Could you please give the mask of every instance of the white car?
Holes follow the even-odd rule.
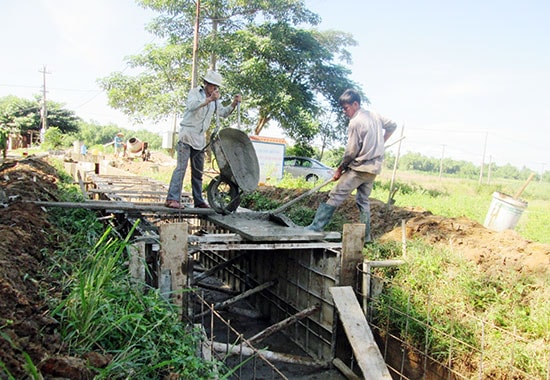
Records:
[[[320,179],[325,181],[332,177],[334,173],[333,169],[312,158],[293,156],[284,157],[284,172],[298,178],[303,178],[307,181],[317,181]]]

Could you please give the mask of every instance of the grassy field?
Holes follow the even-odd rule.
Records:
[[[493,198],[493,193],[498,192],[513,196],[521,189],[525,182],[512,180],[494,179],[489,183],[480,184],[476,181],[472,180],[431,176],[423,174],[407,172],[398,172],[395,181],[395,187],[399,189],[394,197],[395,205],[401,207],[419,207],[430,211],[434,214],[449,217],[455,217],[464,216],[483,224]],[[550,243],[550,183],[536,181],[529,183],[519,198],[529,204],[523,212],[515,230],[527,239],[543,243]],[[379,176],[372,197],[384,202],[388,201],[391,172],[387,171]]]

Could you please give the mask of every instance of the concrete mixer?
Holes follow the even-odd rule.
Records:
[[[150,160],[150,153],[148,149],[148,142],[141,142],[137,137],[131,137],[125,145],[125,150],[124,155],[129,158],[134,158],[140,156],[144,162]]]

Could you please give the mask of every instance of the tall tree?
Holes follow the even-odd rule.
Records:
[[[201,5],[199,59],[202,73],[207,67],[215,68],[223,74],[226,80],[224,94],[243,93],[243,120],[254,123],[253,129],[257,135],[271,121],[277,122],[292,139],[308,144],[319,131],[318,114],[327,106],[331,109],[337,109],[337,98],[344,89],[356,85],[349,79],[350,71],[343,65],[349,63],[350,54],[346,49],[356,43],[350,35],[335,31],[323,32],[299,28],[298,25],[316,25],[320,18],[306,8],[303,0],[202,0]],[[140,5],[157,11],[161,14],[149,25],[149,30],[166,41],[163,46],[146,46],[145,53],[127,58],[130,66],[142,69],[142,74],[132,77],[117,72],[99,82],[107,91],[111,105],[138,120],[145,118],[159,120],[181,112],[190,84],[193,32],[196,2],[187,0],[138,0]]]

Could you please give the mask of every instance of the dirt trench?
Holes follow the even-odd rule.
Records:
[[[49,316],[45,295],[62,292],[59,286],[44,270],[48,254],[61,247],[65,237],[59,236],[59,231],[47,221],[47,210],[34,205],[22,202],[30,200],[55,201],[57,184],[59,179],[54,169],[42,159],[31,157],[22,160],[4,162],[0,168],[0,360],[15,378],[25,378],[26,372],[21,353],[27,353],[33,362],[38,364],[44,379],[63,377],[70,379],[92,379],[92,375],[85,367],[85,361],[90,360],[100,367],[105,358],[98,356],[83,358],[70,357],[59,335],[57,322]],[[408,238],[420,238],[432,244],[449,246],[477,264],[483,271],[515,270],[543,277],[550,275],[550,245],[533,242],[525,239],[514,231],[496,232],[488,230],[478,223],[463,217],[457,218],[445,218],[420,209],[393,207],[389,213],[382,202],[372,200],[372,232],[376,239],[401,241],[401,221],[406,220],[406,234]],[[304,191],[262,187],[257,190],[271,198],[283,203],[295,198]],[[149,162],[124,162],[123,169],[139,174],[144,172],[144,166],[170,162],[170,158],[159,158],[154,154]],[[359,216],[354,200],[351,198],[337,210],[351,222],[358,222]],[[327,197],[325,192],[307,198],[307,207],[315,208]],[[172,170],[174,166],[162,165],[162,170]]]

